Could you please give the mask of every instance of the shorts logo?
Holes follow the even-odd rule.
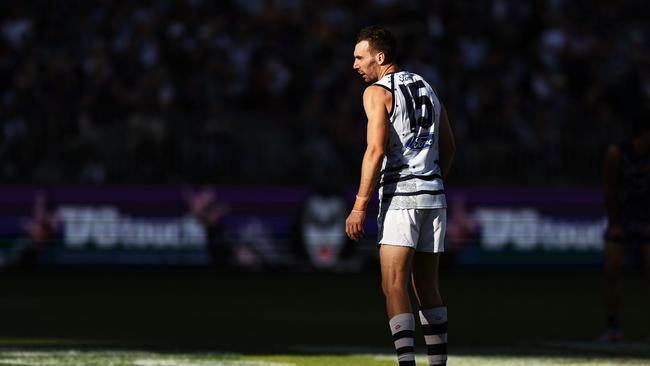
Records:
[[[429,148],[433,143],[433,133],[428,133],[428,134],[415,137],[414,137],[405,145],[407,149],[416,150],[421,150],[427,148]]]

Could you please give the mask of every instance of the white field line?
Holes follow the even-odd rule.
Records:
[[[53,366],[75,366],[81,364],[109,366],[117,365],[140,366],[296,366],[291,363],[284,363],[230,359],[240,357],[242,355],[211,353],[197,354],[198,358],[188,357],[188,355],[172,356],[140,351],[90,351],[62,350],[60,351],[0,351],[0,365]]]
[[[295,366],[295,364],[258,361],[226,360],[190,360],[158,359],[138,359],[131,361],[126,360],[112,361],[109,359],[92,359],[87,362],[81,358],[63,360],[49,357],[39,357],[33,358],[19,357],[17,358],[0,358],[0,365],[15,365],[38,366],[74,366],[82,364],[89,364],[110,366],[111,365],[156,366]]]
[[[180,359],[137,359],[132,362],[133,366],[295,366],[294,364],[284,363],[278,363],[259,361],[231,360],[202,360]]]

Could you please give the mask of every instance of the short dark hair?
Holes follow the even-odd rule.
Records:
[[[371,49],[377,52],[383,52],[387,63],[391,63],[395,61],[397,50],[397,42],[395,36],[387,29],[383,27],[374,25],[363,28],[357,35],[357,43],[364,41],[368,41]]]

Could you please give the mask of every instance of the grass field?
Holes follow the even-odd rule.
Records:
[[[338,355],[298,355],[246,356],[231,354],[217,354],[205,353],[197,354],[137,352],[113,351],[82,352],[76,351],[5,351],[0,353],[0,365],[49,366],[75,365],[92,366],[261,366],[330,366],[358,365],[363,366],[382,366],[395,365],[394,356],[378,354]],[[466,365],[470,366],[497,365],[511,366],[520,365],[649,365],[648,361],[639,358],[535,356],[456,356],[448,364],[453,365]],[[417,362],[422,365],[427,364],[425,357],[418,357]]]
[[[278,365],[395,365],[385,318],[377,274],[230,274],[206,272],[72,272],[0,273],[0,365],[135,365],[139,366]],[[603,326],[599,274],[595,272],[460,272],[444,273],[441,286],[450,311],[450,365],[650,365],[650,343],[646,342],[650,318],[645,284],[640,273],[627,273],[624,277],[623,330],[626,341],[617,345],[603,345],[592,342]],[[418,355],[425,355],[419,332],[416,337]],[[418,364],[425,365],[427,360],[419,357]]]

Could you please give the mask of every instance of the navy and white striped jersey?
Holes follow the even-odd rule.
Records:
[[[441,104],[431,86],[419,75],[405,71],[399,71],[385,76],[374,84],[391,91],[393,97],[392,109],[389,115],[388,137],[379,182],[379,196],[381,210],[390,209],[446,208],[446,201],[440,167],[438,163],[439,154],[438,141],[440,125]]]

